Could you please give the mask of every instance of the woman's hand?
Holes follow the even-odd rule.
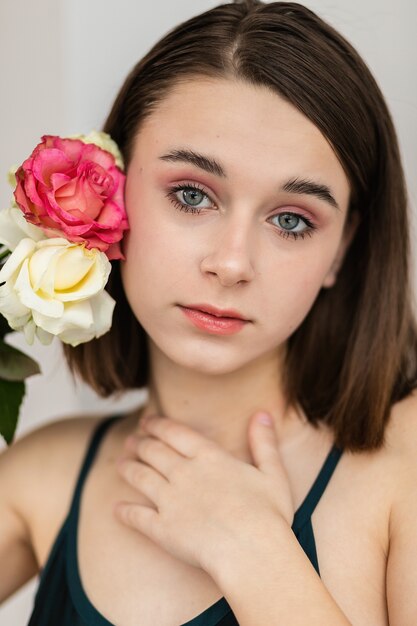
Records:
[[[114,510],[119,520],[143,533],[167,551],[183,561],[210,572],[210,564],[219,561],[224,547],[237,542],[255,545],[257,536],[261,536],[272,521],[292,523],[294,510],[287,476],[280,458],[274,428],[259,421],[257,412],[249,421],[249,444],[255,466],[237,459],[218,445],[192,429],[167,417],[151,416],[144,420],[143,428],[148,436],[142,437],[134,435],[127,438],[126,447],[135,457],[118,461],[118,470],[130,485],[141,492],[153,503],[154,507],[128,502],[117,502]]]

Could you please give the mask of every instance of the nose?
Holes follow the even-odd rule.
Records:
[[[241,217],[236,220],[231,219],[228,224],[222,223],[220,232],[217,237],[213,237],[209,243],[211,249],[210,253],[203,258],[201,262],[201,271],[205,274],[217,276],[220,283],[224,286],[230,287],[236,284],[250,282],[255,275],[252,256],[253,240],[254,235],[253,230],[253,225],[247,219],[243,224],[243,218]]]

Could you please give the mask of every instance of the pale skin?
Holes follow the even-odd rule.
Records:
[[[308,119],[273,92],[232,81],[195,80],[176,89],[148,119],[136,141],[127,179],[126,201],[131,229],[124,243],[123,284],[133,311],[148,334],[151,371],[148,400],[142,411],[129,414],[109,432],[86,484],[79,528],[79,556],[81,575],[88,597],[111,622],[126,626],[135,624],[173,626],[191,619],[224,595],[242,626],[262,624],[414,625],[417,612],[415,564],[417,560],[415,521],[417,517],[416,479],[417,401],[413,395],[393,407],[385,448],[373,453],[344,454],[312,518],[322,578],[318,577],[290,530],[293,513],[302,501],[332,444],[332,434],[323,427],[314,431],[298,407],[287,407],[279,383],[283,352],[287,338],[303,320],[321,288],[332,288],[356,226],[346,220],[350,189],[346,174],[328,142]],[[0,597],[6,597],[44,564],[66,512],[83,450],[97,420],[82,418],[52,424],[26,436],[1,457],[0,528],[0,559],[15,555],[7,580],[0,575]],[[240,333],[222,338],[193,327],[176,305],[198,302],[239,310],[252,321]],[[220,177],[189,164],[163,160],[158,157],[179,146],[214,158],[222,164],[228,177]],[[202,188],[200,215],[177,211],[166,195],[170,186],[189,182]],[[283,183],[298,176],[328,186],[340,210],[320,198],[281,191]],[[290,211],[309,218],[318,228],[298,241],[278,233],[284,229],[275,216]],[[272,416],[272,428],[255,421],[260,409]],[[28,466],[36,479],[26,488]],[[143,415],[159,416],[143,424]],[[51,451],[40,462],[40,450]],[[183,191],[175,195],[185,203]]]

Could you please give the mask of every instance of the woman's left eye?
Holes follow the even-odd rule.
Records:
[[[198,206],[201,202],[203,197],[209,199],[209,197],[205,191],[195,184],[188,184],[186,185],[178,185],[171,187],[167,195],[176,208],[187,212],[198,213],[204,208],[209,208],[206,206]],[[181,195],[185,202],[179,199],[177,195]]]
[[[278,219],[278,223],[281,228],[279,230],[280,235],[286,238],[291,237],[297,240],[300,236],[303,240],[306,235],[310,237],[317,228],[311,220],[294,212],[283,212],[278,214],[273,215],[270,219]]]

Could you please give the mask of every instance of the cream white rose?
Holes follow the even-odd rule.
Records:
[[[22,238],[28,237],[36,241],[46,238],[42,230],[42,229],[27,222],[22,211],[14,205],[10,207],[0,211],[0,243],[6,246],[10,251],[14,250]]]
[[[28,343],[33,343],[35,333],[43,344],[49,343],[55,335],[61,340],[74,346],[100,336],[110,329],[115,300],[104,290],[111,269],[111,265],[106,255],[96,249],[87,250],[83,244],[71,243],[63,238],[50,238],[37,241],[27,237],[21,239],[0,271],[0,311],[14,330],[23,330]]]
[[[17,182],[16,177],[16,173],[19,166],[15,165],[11,166],[7,174],[7,180],[10,185],[14,189],[15,189]]]

